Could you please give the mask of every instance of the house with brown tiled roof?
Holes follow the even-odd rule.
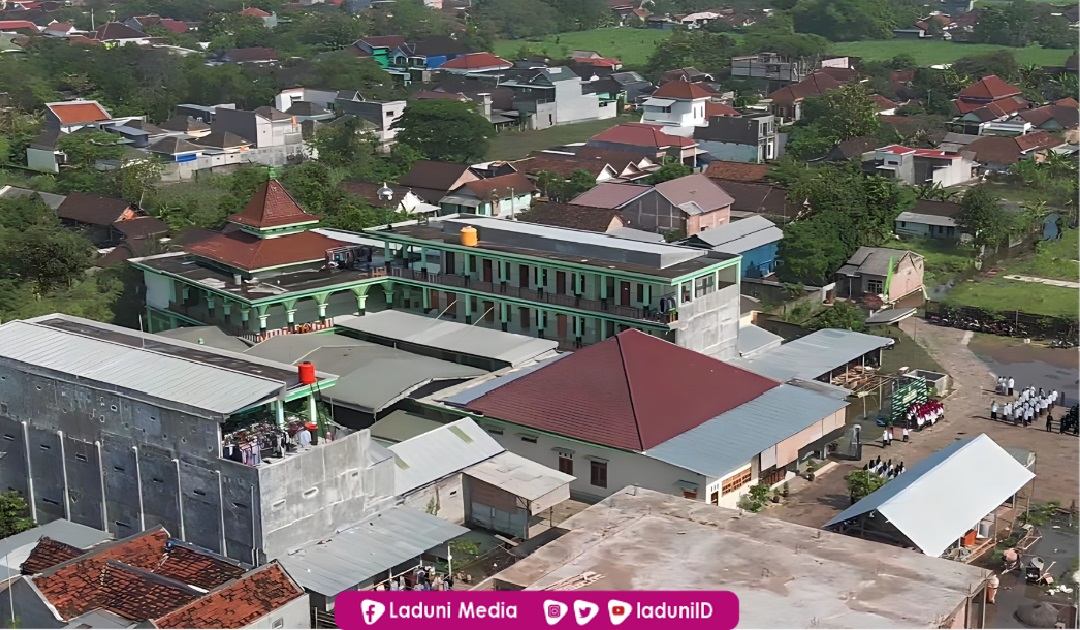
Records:
[[[1028,158],[1038,159],[1049,151],[1066,143],[1045,130],[1031,133],[1018,136],[984,136],[968,144],[964,150],[973,153],[983,172],[1007,172],[1011,165]]]
[[[246,7],[240,13],[240,15],[256,19],[260,21],[265,28],[275,28],[278,23],[278,19],[276,13],[263,10],[256,7]]]
[[[87,237],[95,247],[104,248],[114,247],[129,239],[135,240],[160,238],[168,232],[168,226],[158,219],[149,216],[125,200],[91,193],[73,192],[66,197],[57,209],[57,215],[65,226],[84,232]]]
[[[711,179],[722,181],[765,182],[771,168],[768,164],[725,161],[712,161],[704,171],[704,175]]]
[[[827,73],[819,71],[811,74],[798,83],[781,88],[767,95],[767,99],[771,101],[772,112],[777,117],[787,121],[798,121],[802,116],[802,104],[806,98],[822,95],[827,91],[841,87],[844,83]]]
[[[694,174],[650,186],[621,183],[604,183],[580,195],[569,203],[576,205],[613,209],[619,210],[628,227],[641,230],[687,236],[725,224],[730,220],[730,211],[733,200],[718,184],[701,174]]]
[[[97,28],[90,36],[93,39],[107,45],[124,45],[132,43],[141,45],[150,43],[151,38],[146,34],[119,22],[109,22]]]
[[[527,158],[513,162],[513,166],[533,179],[542,173],[550,173],[568,179],[577,171],[584,171],[590,174],[598,184],[619,177],[619,172],[611,165],[601,158],[587,158],[568,153],[541,151],[533,154]]]
[[[755,481],[774,486],[791,477],[802,453],[812,450],[812,444],[843,432],[846,402],[796,385],[784,384],[717,359],[694,352],[636,330],[628,330],[523,374],[491,375],[434,401],[455,413],[472,416],[509,451],[543,462],[557,454],[561,470],[577,477],[570,485],[573,495],[599,500],[633,482],[655,491],[717,505],[733,506]],[[669,391],[711,393],[671,398]]]
[[[448,214],[461,213],[473,214],[481,216],[512,217],[529,209],[534,196],[538,191],[533,182],[522,173],[515,172],[510,174],[468,181],[451,190],[438,202],[443,211]]]
[[[110,627],[126,628],[148,623],[150,627],[221,628],[245,628],[269,617],[268,624],[289,622],[284,627],[308,627],[310,611],[307,595],[275,561],[258,569],[213,554],[173,538],[161,527],[114,542],[106,542],[81,550],[43,537],[23,565],[23,576],[8,585],[9,593],[0,607],[3,613],[35,628],[97,627],[95,620],[110,619]]]
[[[964,133],[979,134],[983,124],[1004,121],[1018,112],[1029,107],[1029,103],[1022,95],[1022,90],[1005,82],[995,75],[989,75],[961,91],[953,102],[953,108],[957,116],[957,121],[964,124]]]
[[[1069,143],[1076,143],[1078,136],[1077,130],[1080,125],[1080,112],[1077,101],[1072,98],[1067,98],[1040,107],[1022,111],[1017,114],[1018,118],[1030,124],[1033,129],[1064,133]]]
[[[552,201],[535,204],[528,211],[518,216],[517,220],[536,224],[598,232],[610,233],[626,226],[626,221],[622,219],[620,211],[616,209],[591,207]]]
[[[593,148],[624,150],[628,149],[642,151],[652,159],[662,162],[669,157],[689,166],[696,166],[696,156],[702,153],[693,139],[682,136],[667,133],[662,125],[639,123],[623,123],[591,137],[586,145]]]
[[[715,94],[701,84],[678,81],[673,81],[661,85],[643,104],[642,123],[679,127],[692,127],[704,125],[708,119],[706,107]]]

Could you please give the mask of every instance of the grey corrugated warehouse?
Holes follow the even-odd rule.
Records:
[[[712,506],[631,486],[570,518],[560,526],[569,532],[476,587],[503,590],[541,590],[592,571],[599,578],[582,587],[580,591],[641,590],[731,590],[740,598],[740,628],[905,628],[984,627],[985,587],[992,573],[985,569],[786,522],[773,518]]]
[[[880,366],[880,349],[894,345],[894,340],[840,329],[823,329],[806,336],[783,344],[777,348],[753,356],[731,360],[732,364],[782,382],[794,379],[827,381],[833,370],[846,369],[849,363],[869,356],[866,365]]]

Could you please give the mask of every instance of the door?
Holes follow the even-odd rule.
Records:
[[[493,282],[493,261],[490,259],[482,259],[482,281],[487,282]]]
[[[557,314],[557,332],[558,338],[563,339],[567,338],[567,327],[568,320],[567,315],[563,314]]]
[[[631,306],[631,287],[629,282],[620,282],[621,298],[620,305],[627,306]]]
[[[445,264],[441,271],[444,274],[456,274],[456,261],[454,252],[445,252],[444,257]]]
[[[519,287],[524,288],[528,288],[530,285],[529,280],[530,276],[529,271],[529,266],[522,264],[519,267]]]
[[[436,311],[440,311],[440,296],[441,292],[436,290],[430,290],[430,308]]]
[[[519,307],[519,319],[520,325],[523,330],[528,330],[531,326],[531,310],[526,307]]]
[[[556,274],[556,290],[555,288],[557,294],[566,294],[566,273],[562,271],[557,271]]]
[[[482,307],[484,310],[484,321],[490,323],[494,323],[495,319],[495,314],[498,307],[494,302],[483,302]]]

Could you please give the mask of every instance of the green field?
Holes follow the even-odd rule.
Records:
[[[1078,251],[1080,251],[1080,231],[1073,229],[1063,231],[1062,239],[1040,242],[1035,253],[1030,256],[1005,262],[1003,275],[1022,275],[1061,280],[1076,281],[1080,276],[1080,265],[1077,261]]]
[[[867,61],[886,60],[901,54],[911,55],[920,66],[951,63],[958,59],[984,53],[1005,50],[1015,53],[1018,63],[1025,65],[1029,64],[1053,66],[1062,66],[1072,52],[1068,50],[1043,49],[1037,45],[1024,48],[1012,48],[999,45],[958,43],[938,40],[930,41],[906,40],[901,39],[846,42],[834,44],[829,51],[834,54],[860,57]]]
[[[602,55],[618,59],[628,66],[639,66],[644,64],[659,42],[669,36],[671,32],[657,29],[602,28],[590,30],[555,34],[536,39],[508,40],[497,40],[493,53],[510,60],[523,45],[529,46],[533,52],[554,58],[565,58],[574,50],[594,50]]]
[[[909,241],[899,241],[889,244],[894,248],[914,251],[925,257],[924,282],[929,286],[933,286],[947,282],[950,278],[972,268],[974,264],[974,258],[972,250],[955,242],[941,239],[922,239]]]
[[[486,157],[491,160],[512,160],[526,157],[530,152],[573,143],[584,142],[594,135],[624,122],[633,120],[624,116],[611,119],[556,126],[541,130],[519,131],[504,131],[490,138]]]
[[[1080,309],[1078,305],[1078,291],[1074,289],[1009,280],[997,276],[997,278],[975,280],[959,283],[949,291],[944,302],[952,306],[966,306],[1003,311],[1016,310],[1036,315],[1059,316],[1076,318]]]

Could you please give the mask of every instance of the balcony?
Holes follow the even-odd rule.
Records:
[[[598,313],[616,317],[666,324],[677,321],[677,312],[660,312],[659,310],[609,304],[606,300],[593,300],[574,295],[565,295],[542,290],[517,287],[504,282],[495,283],[476,280],[463,276],[451,274],[438,274],[411,270],[398,267],[390,267],[390,276],[448,287],[462,288],[495,296],[511,297],[531,302]]]

